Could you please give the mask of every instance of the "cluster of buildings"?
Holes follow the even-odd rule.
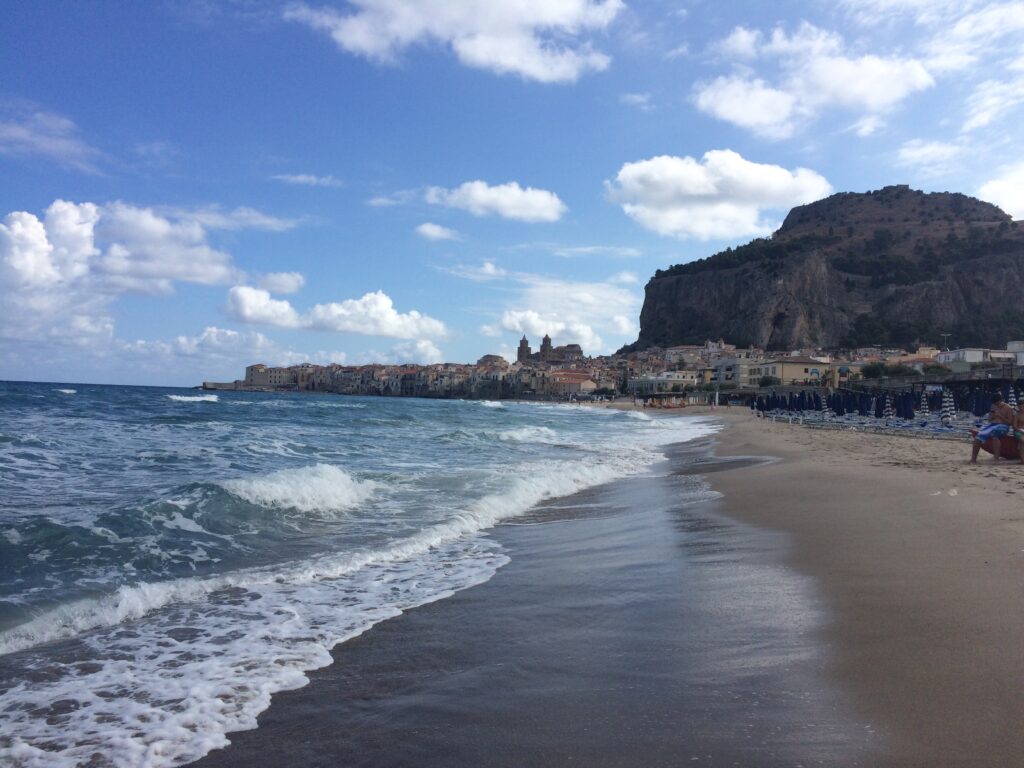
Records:
[[[245,378],[228,383],[204,382],[205,389],[324,391],[345,394],[447,398],[572,400],[626,394],[642,398],[654,395],[753,389],[761,387],[800,385],[840,387],[860,377],[863,366],[873,363],[904,366],[922,372],[939,364],[955,372],[985,363],[1024,365],[1024,342],[1010,342],[1005,350],[963,349],[941,351],[931,347],[922,347],[912,354],[905,350],[870,347],[845,351],[840,356],[816,348],[773,354],[754,347],[739,348],[722,340],[605,356],[587,357],[578,344],[555,346],[547,335],[535,353],[525,335],[520,342],[515,363],[497,355],[485,355],[474,364],[330,365],[303,364],[277,368],[259,363],[246,367]]]

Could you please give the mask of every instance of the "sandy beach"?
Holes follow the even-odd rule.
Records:
[[[790,561],[819,584],[832,611],[827,635],[835,653],[834,675],[883,737],[883,764],[895,766],[995,766],[1024,764],[1024,489],[1024,465],[981,459],[977,466],[968,466],[969,443],[817,430],[757,420],[737,412],[725,415],[732,427],[721,436],[718,455],[772,454],[783,460],[776,464],[713,475],[713,486],[724,493],[730,516],[789,534],[793,543]]]
[[[1024,652],[1024,467],[1016,464],[966,466],[970,444],[809,429],[765,422],[735,407],[714,412],[727,427],[714,438],[672,450],[666,472],[606,486],[548,506],[522,524],[500,526],[494,533],[513,560],[489,582],[390,620],[334,650],[334,665],[312,674],[309,687],[278,695],[255,731],[231,735],[233,746],[211,754],[196,766],[353,765],[648,765],[999,766],[1024,764]]]

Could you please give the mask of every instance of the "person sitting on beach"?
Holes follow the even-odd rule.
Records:
[[[1024,463],[1024,397],[1018,403],[1013,426],[1013,435],[1017,442],[1018,448],[1018,453],[1021,463]]]
[[[993,403],[988,414],[990,423],[979,431],[976,435],[972,446],[972,454],[970,463],[976,464],[978,454],[982,446],[991,438],[993,444],[992,451],[995,462],[1000,459],[1000,438],[1008,434],[1013,427],[1016,417],[1012,408],[1002,400],[1001,394],[996,393],[993,397]]]

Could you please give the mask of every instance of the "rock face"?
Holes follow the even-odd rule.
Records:
[[[638,341],[626,350],[691,343],[722,337],[739,345],[754,345],[767,349],[793,349],[809,346],[832,348],[878,344],[940,343],[939,333],[951,333],[950,344],[1001,346],[1009,339],[1024,338],[1024,222],[1014,222],[997,207],[960,194],[919,192],[904,186],[893,186],[871,193],[842,193],[792,210],[773,236],[693,262],[659,270],[647,285]]]

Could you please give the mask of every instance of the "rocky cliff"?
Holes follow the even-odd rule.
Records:
[[[939,333],[951,333],[950,344],[1001,346],[1009,339],[1024,339],[1024,222],[1015,222],[997,207],[957,193],[923,193],[898,185],[867,193],[842,193],[792,210],[774,235],[700,260],[659,270],[647,285],[638,341],[626,349],[693,343],[720,337],[744,346],[752,344],[767,349],[793,349],[809,346],[833,348],[874,344],[940,343]]]

